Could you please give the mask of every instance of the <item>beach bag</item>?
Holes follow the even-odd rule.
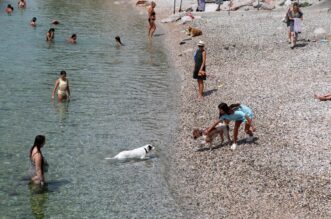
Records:
[[[301,19],[299,18],[294,18],[294,32],[297,33],[301,33],[302,31],[301,23]]]

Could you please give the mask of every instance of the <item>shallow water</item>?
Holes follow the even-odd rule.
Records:
[[[6,5],[13,2],[0,1],[0,24],[2,28],[0,35],[0,90],[1,94],[0,105],[0,218],[171,218],[175,218],[181,215],[168,187],[163,174],[165,166],[164,155],[167,147],[171,142],[171,134],[174,130],[176,117],[176,97],[177,87],[176,77],[169,65],[160,38],[156,38],[152,44],[147,41],[146,34],[147,22],[145,16],[139,16],[127,3],[116,4],[112,1],[100,0],[62,1],[56,0],[44,1],[28,1],[28,9],[22,10],[16,9],[11,17],[3,12]],[[47,190],[41,191],[31,186],[26,178],[29,162],[28,153],[37,134],[44,134],[47,140],[43,152],[50,165],[46,178],[48,182]],[[139,147],[151,142],[157,149],[151,159],[143,161],[134,161],[115,163],[103,159],[113,156],[122,150]],[[54,83],[61,70],[66,70],[70,82],[72,100],[68,103],[58,103],[50,98]],[[55,42],[50,44],[45,41],[45,35],[53,18],[61,22],[55,29]],[[78,34],[78,45],[70,45],[65,41],[73,32]],[[119,34],[126,46],[119,48],[115,46],[113,38]],[[29,22],[33,16],[37,17],[37,28],[30,27]]]

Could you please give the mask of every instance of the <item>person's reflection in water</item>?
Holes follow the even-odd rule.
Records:
[[[45,209],[45,204],[48,199],[48,193],[47,184],[46,184],[43,186],[37,185],[33,183],[31,183],[29,184],[30,196],[30,202],[31,210],[36,219],[41,219],[45,218],[44,207]]]
[[[54,107],[56,114],[57,112],[59,116],[59,120],[61,124],[65,122],[65,121],[68,117],[69,113],[68,112],[69,102],[57,102],[59,103],[54,102]]]

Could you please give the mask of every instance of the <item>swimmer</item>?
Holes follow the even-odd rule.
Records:
[[[118,36],[115,37],[116,45],[119,46],[124,46],[124,45],[121,41],[120,37]]]
[[[14,10],[14,8],[10,5],[12,4],[8,4],[5,10],[5,12],[9,15],[11,15]]]
[[[57,20],[53,20],[51,23],[54,25],[57,25],[61,23]]]
[[[26,8],[26,4],[25,0],[20,0],[18,3],[18,8]]]
[[[54,39],[55,29],[54,28],[50,28],[48,32],[46,34],[46,41],[53,41]]]
[[[70,38],[69,37],[68,42],[72,44],[76,44],[77,36],[76,34],[72,34]]]
[[[37,18],[35,17],[33,17],[30,23],[30,24],[32,27],[36,27],[36,22]]]
[[[149,30],[148,33],[149,38],[152,38],[154,33],[156,29],[156,23],[155,25],[156,15],[155,10],[154,10],[156,6],[156,3],[153,1],[152,1],[150,6],[149,6],[147,11],[148,13]]]
[[[52,99],[54,99],[55,93],[58,88],[58,101],[60,102],[63,100],[69,100],[70,98],[70,93],[69,82],[67,78],[66,77],[66,73],[65,71],[61,71],[60,76],[56,81],[52,94]]]

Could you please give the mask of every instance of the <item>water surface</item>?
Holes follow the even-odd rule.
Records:
[[[156,38],[151,45],[146,38],[147,19],[143,16],[139,16],[128,4],[115,5],[113,1],[99,0],[61,0],[29,1],[27,9],[23,10],[16,9],[11,17],[3,13],[5,6],[12,2],[0,1],[0,24],[2,28],[0,35],[0,90],[1,94],[0,105],[0,218],[171,218],[177,218],[180,214],[163,174],[165,164],[162,159],[171,141],[171,134],[174,130],[177,86],[176,78],[168,63],[160,38]],[[49,171],[46,176],[48,186],[46,191],[41,191],[29,185],[25,177],[29,165],[28,152],[37,134],[44,134],[47,139],[43,152],[50,165]],[[122,150],[139,147],[152,142],[157,148],[155,155],[147,161],[114,163],[103,159],[112,156]],[[61,70],[66,70],[72,91],[72,100],[68,103],[58,103],[50,99],[53,86]],[[45,41],[45,34],[50,27],[55,28],[55,42],[50,44]],[[78,35],[78,45],[71,45],[66,42],[67,38],[74,33]],[[119,48],[115,46],[114,39],[119,34],[126,46]],[[29,22],[33,16],[37,17],[37,28],[30,27]],[[60,25],[53,26],[49,23],[54,19],[60,20]]]

